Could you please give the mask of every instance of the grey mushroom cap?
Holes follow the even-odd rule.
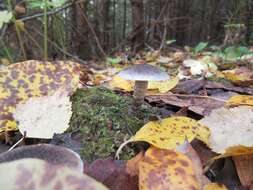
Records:
[[[127,68],[117,74],[122,78],[127,80],[144,81],[160,81],[167,80],[170,78],[168,74],[154,66],[147,64],[140,64]]]

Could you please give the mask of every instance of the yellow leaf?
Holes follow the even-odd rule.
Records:
[[[204,190],[228,190],[225,185],[218,183],[210,183],[206,185],[205,184]]]
[[[195,138],[197,138],[207,144],[208,144],[208,140],[210,133],[208,128],[200,124],[196,121],[192,119],[185,117],[173,117],[165,119],[159,121],[153,121],[149,122],[140,129],[132,139],[132,141],[144,141],[149,143],[158,148],[165,149],[173,149],[180,145],[184,143],[186,138],[190,142]]]
[[[185,155],[181,153],[172,150],[168,150],[158,149],[154,147],[150,147],[146,152],[143,160],[139,164],[139,189],[142,190],[166,190],[164,189],[177,190],[181,189],[188,190],[193,190],[191,189],[199,190],[200,186],[197,181],[194,169],[193,164],[189,158]]]
[[[123,79],[120,77],[116,75],[116,77],[115,75],[111,81],[110,80],[109,86],[114,89],[115,88],[123,89],[124,90],[129,92],[133,90],[134,82]]]
[[[242,105],[246,105],[253,106],[253,96],[245,95],[237,95],[233,96],[228,100],[227,105],[232,107]]]
[[[225,153],[215,157],[212,159],[217,159],[229,157],[234,156],[246,155],[253,154],[253,147],[239,146],[233,146],[235,147],[230,147],[225,150]]]
[[[26,102],[29,98],[33,97],[37,97],[50,95],[54,94],[57,90],[61,89],[69,94],[71,94],[78,86],[80,77],[83,71],[80,64],[69,61],[45,62],[32,60],[18,63],[12,64],[0,69],[0,132],[4,132],[5,129],[10,130],[17,130],[16,123],[13,118],[13,114],[18,104]]]
[[[151,90],[158,89],[160,93],[164,93],[167,92],[172,89],[178,84],[179,80],[179,78],[177,77],[174,78],[169,80],[163,81],[153,81],[148,83],[148,89]]]

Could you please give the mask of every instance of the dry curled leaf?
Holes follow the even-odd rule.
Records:
[[[188,190],[199,190],[200,186],[195,175],[194,167],[190,159],[185,155],[179,152],[171,150],[158,149],[154,147],[150,147],[146,152],[143,160],[140,162],[139,167],[140,174],[139,175],[139,190],[154,190],[152,189],[160,190],[177,190],[181,189]]]
[[[27,189],[46,190],[50,189],[73,190],[79,189],[92,190],[109,190],[100,183],[96,181],[90,177],[82,173],[64,166],[62,165],[54,166],[42,160],[36,159],[22,159],[16,161],[0,164],[0,186],[6,190],[21,189]]]
[[[45,62],[32,60],[13,64],[7,66],[0,70],[0,132],[7,130],[16,130],[16,123],[13,118],[13,114],[15,111],[16,107],[19,103],[23,103],[31,97],[38,97],[52,94],[57,90],[61,89],[70,94],[78,87],[80,76],[82,79],[83,70],[84,72],[83,68],[80,64],[69,61]]]

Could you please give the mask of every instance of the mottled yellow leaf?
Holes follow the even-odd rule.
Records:
[[[242,105],[246,105],[253,106],[253,96],[247,95],[237,95],[233,96],[228,100],[227,105],[232,107]]]
[[[170,117],[172,118],[167,118],[160,121],[153,121],[149,122],[140,129],[131,140],[136,141],[144,141],[149,143],[158,148],[165,149],[173,149],[180,145],[184,143],[186,138],[190,142],[195,138],[200,140],[207,144],[208,144],[208,140],[210,133],[208,128],[200,124],[196,121],[192,119],[185,117]]]
[[[179,80],[179,79],[180,78],[176,77],[169,80],[163,81],[153,81],[148,83],[148,88],[149,90],[158,89],[160,93],[164,93],[167,92],[172,89],[178,84]]]
[[[78,189],[87,190],[108,190],[106,187],[92,178],[82,173],[63,165],[52,165],[42,160],[29,158],[31,159],[23,159],[6,163],[0,164],[0,187],[6,190],[11,190],[18,189],[23,190],[27,189],[46,190],[74,190]]]
[[[249,86],[253,85],[253,74],[252,70],[245,67],[239,67],[241,68],[237,68],[233,70],[222,71],[225,77],[225,78],[236,84],[245,86]]]
[[[204,190],[228,190],[225,185],[218,183],[210,183],[206,185],[205,184]]]
[[[193,164],[189,158],[185,155],[181,153],[172,150],[168,150],[160,149],[154,147],[150,147],[146,152],[143,160],[139,164],[139,189],[142,190],[182,190],[199,190],[200,186],[197,180],[194,169]]]
[[[70,94],[77,88],[79,84],[79,80],[81,76],[85,72],[82,65],[69,61],[46,62],[40,61],[31,60],[18,63],[12,64],[0,69],[0,132],[7,130],[16,130],[16,124],[13,118],[13,114],[17,105],[25,102],[31,97],[38,97],[43,96],[50,95],[54,94],[57,90],[61,89],[65,91]]]
[[[115,88],[124,89],[122,90],[129,91],[127,92],[133,91],[134,83],[133,81],[129,81],[122,78],[116,75],[116,76],[113,77],[109,84],[110,87],[114,89]]]

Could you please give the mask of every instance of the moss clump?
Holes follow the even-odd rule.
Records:
[[[120,144],[130,137],[131,133],[133,134],[143,126],[145,120],[152,114],[150,110],[153,110],[149,107],[142,110],[144,114],[144,118],[142,121],[129,113],[129,108],[132,103],[132,98],[117,95],[112,91],[104,88],[94,87],[96,88],[82,89],[77,90],[71,99],[73,104],[72,108],[73,112],[72,118],[70,123],[71,129],[79,128],[82,134],[83,146],[84,147],[82,153],[83,158],[88,161],[92,161],[99,158],[105,158],[111,156],[113,156]],[[135,154],[133,146],[132,148],[126,148],[121,156],[122,159],[127,159]]]

